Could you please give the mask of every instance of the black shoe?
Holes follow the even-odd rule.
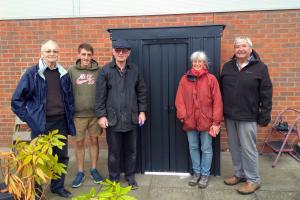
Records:
[[[72,196],[72,193],[69,191],[65,189],[64,188],[64,192],[68,194],[70,196]]]
[[[71,197],[71,193],[67,190],[65,189],[58,191],[52,191],[52,193],[56,194],[61,197],[67,198]]]
[[[131,189],[134,190],[138,189],[139,187],[136,181],[134,180],[136,179],[131,179],[133,180],[128,180],[128,186],[131,186]]]

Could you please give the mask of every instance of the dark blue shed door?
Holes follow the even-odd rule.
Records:
[[[222,25],[213,25],[211,26],[181,27],[153,28],[133,29],[110,29],[111,39],[115,40],[119,38],[127,39],[130,43],[132,47],[132,52],[130,57],[130,61],[138,65],[147,85],[148,93],[148,102],[147,123],[139,130],[138,147],[138,155],[137,170],[141,172],[150,171],[159,171],[164,172],[168,171],[177,172],[191,172],[191,165],[186,134],[182,130],[181,123],[176,119],[175,98],[178,85],[180,79],[190,66],[189,55],[196,50],[204,50],[210,59],[210,72],[219,78],[220,66],[220,39],[224,26]],[[212,174],[220,175],[220,139],[218,136],[214,141],[214,155],[212,167]]]
[[[186,39],[174,40],[163,40],[149,40],[143,42],[143,67],[146,81],[150,87],[148,91],[149,101],[149,112],[148,131],[144,134],[146,144],[145,155],[146,157],[145,170],[150,171],[187,171],[189,168],[189,161],[186,137],[185,133],[181,130],[179,122],[176,119],[176,114],[174,102],[178,84],[181,76],[186,70],[188,63],[187,64],[188,50],[188,44]]]

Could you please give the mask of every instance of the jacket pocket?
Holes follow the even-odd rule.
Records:
[[[117,115],[114,109],[110,108],[109,107],[107,111],[108,119],[109,126],[113,127],[114,126],[117,124]]]
[[[185,131],[186,130],[194,130],[195,128],[195,123],[194,112],[190,112],[188,113],[187,113],[185,118],[184,119],[183,126]]]
[[[209,129],[211,126],[213,121],[212,114],[212,110],[208,109],[205,109],[199,112],[199,114],[200,114],[197,120],[198,120],[198,127],[196,127],[200,130],[209,130]]]
[[[36,118],[35,120],[35,116],[34,114],[36,113],[32,113],[28,111],[28,107],[26,110],[27,110],[26,114],[24,116],[24,122],[26,122],[28,126],[29,128],[30,126],[31,131],[36,134],[42,134],[40,126],[42,125],[38,126],[38,123]]]

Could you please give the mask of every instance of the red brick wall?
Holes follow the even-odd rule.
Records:
[[[260,54],[262,59],[269,67],[271,77],[274,87],[274,99],[272,118],[282,109],[289,106],[300,110],[300,10],[283,10],[277,11],[237,12],[176,15],[154,16],[126,17],[88,18],[60,19],[32,20],[6,20],[0,21],[0,140],[0,146],[6,146],[10,143],[14,122],[14,116],[10,109],[10,99],[17,83],[22,70],[35,63],[38,59],[40,55],[40,44],[47,39],[52,39],[57,41],[60,46],[60,63],[67,68],[73,63],[77,55],[76,51],[79,43],[88,42],[92,44],[95,48],[95,58],[102,65],[111,60],[111,44],[108,33],[106,30],[110,28],[153,27],[166,26],[184,26],[210,24],[225,24],[226,26],[222,39],[221,58],[221,64],[231,58],[233,51],[232,45],[234,36],[247,35],[252,38],[255,50]],[[258,138],[260,144],[265,137],[269,127],[260,129]],[[222,134],[222,148],[227,149],[226,134]]]

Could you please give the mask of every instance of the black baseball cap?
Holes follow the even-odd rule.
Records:
[[[127,40],[123,39],[119,39],[112,41],[112,47],[116,49],[116,48],[125,49],[131,49],[131,47],[129,43],[128,44]]]

